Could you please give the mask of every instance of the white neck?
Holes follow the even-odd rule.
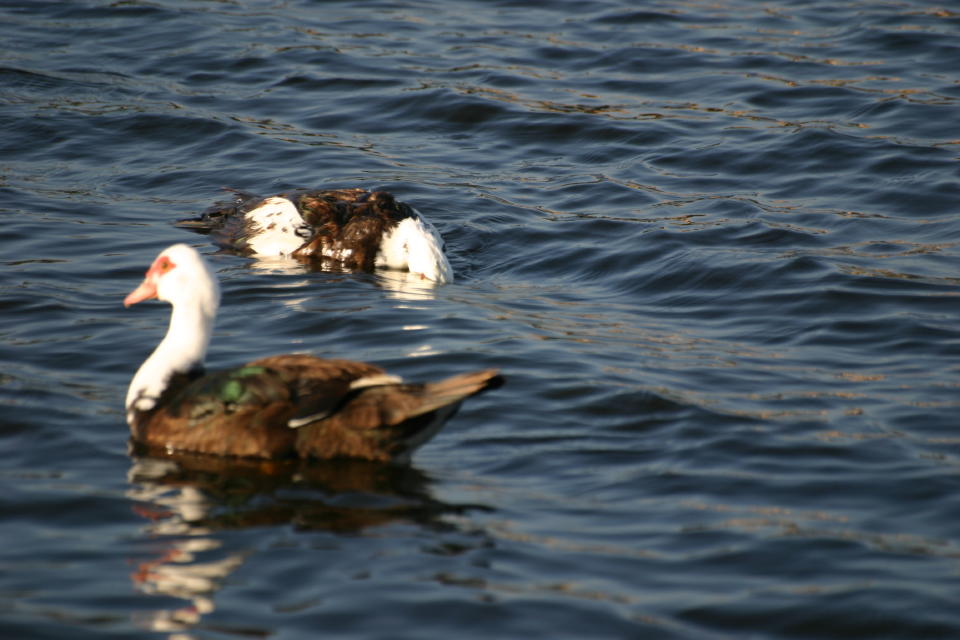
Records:
[[[216,307],[203,304],[198,300],[186,299],[173,306],[169,327],[165,337],[136,373],[129,387],[126,399],[127,419],[131,423],[134,409],[145,411],[153,408],[174,373],[186,373],[203,363],[215,319]]]

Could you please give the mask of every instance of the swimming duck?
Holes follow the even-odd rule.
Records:
[[[126,307],[153,298],[172,304],[170,325],[165,337],[134,375],[124,404],[133,441],[152,451],[174,453],[178,451],[262,458],[357,458],[381,461],[402,461],[437,432],[465,398],[502,384],[502,377],[494,370],[476,371],[429,383],[408,383],[372,364],[337,359],[323,359],[301,354],[277,355],[256,360],[235,368],[209,373],[204,370],[204,359],[220,301],[219,281],[205,259],[194,248],[178,243],[161,252],[147,271],[144,281],[123,300]]]
[[[327,268],[371,270],[376,267],[411,271],[424,279],[440,283],[453,282],[453,273],[444,251],[442,238],[433,226],[409,205],[398,201],[389,192],[354,189],[298,190],[265,198],[257,195],[233,190],[234,196],[230,201],[216,203],[198,217],[179,220],[177,226],[211,234],[216,244],[224,248],[257,257],[291,257],[299,260],[316,262]]]

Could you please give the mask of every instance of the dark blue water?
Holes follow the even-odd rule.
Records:
[[[226,0],[6,1],[0,9],[0,305],[0,636],[12,638],[911,638],[960,637],[960,297],[960,12],[924,2],[538,2],[491,1],[337,2]],[[207,363],[216,368],[290,350],[373,361],[411,379],[437,378],[473,368],[501,367],[509,385],[473,401],[404,468],[338,462],[296,476],[282,468],[184,459],[176,464],[128,456],[122,404],[127,382],[166,328],[168,308],[155,303],[125,311],[121,303],[160,248],[182,240],[208,253],[224,284],[224,304]],[[223,185],[266,194],[294,187],[386,187],[427,215],[444,235],[458,281],[432,290],[385,275],[329,273],[217,254],[205,239],[171,225],[220,199]]]

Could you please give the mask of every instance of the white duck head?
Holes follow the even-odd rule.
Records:
[[[165,337],[135,375],[128,390],[126,404],[129,422],[133,409],[144,411],[152,409],[174,373],[185,373],[202,366],[220,301],[220,290],[217,278],[208,264],[196,250],[185,244],[176,244],[162,251],[150,266],[142,283],[123,300],[126,307],[145,300],[156,299],[170,303],[173,307],[169,327]]]

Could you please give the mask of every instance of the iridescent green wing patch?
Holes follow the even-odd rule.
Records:
[[[180,393],[171,401],[170,410],[174,415],[179,415],[182,410],[186,410],[190,421],[199,421],[221,414],[228,415],[244,408],[289,400],[289,390],[284,380],[273,370],[259,366],[245,366],[239,368],[212,373],[196,380],[182,389]]]
[[[225,372],[227,378],[220,387],[220,400],[225,404],[241,404],[260,397],[256,393],[257,387],[263,385],[250,384],[254,381],[244,380],[254,376],[260,376],[266,373],[267,369],[257,366],[247,366]]]

